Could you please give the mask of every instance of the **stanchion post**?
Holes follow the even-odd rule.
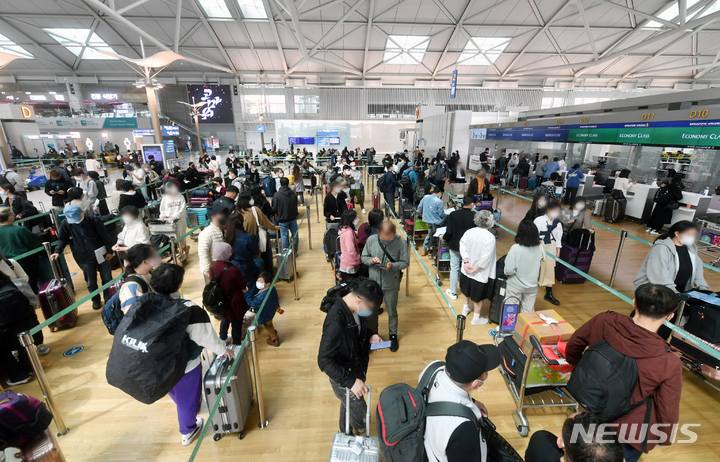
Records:
[[[66,427],[63,420],[56,403],[35,348],[33,338],[29,331],[24,331],[18,335],[20,344],[24,347],[30,359],[33,369],[47,405],[54,418],[58,431],[57,437],[61,437],[67,434],[70,429]]]
[[[311,226],[311,219],[310,217],[311,213],[311,209],[309,204],[306,209],[307,213],[308,233],[308,238],[309,250],[312,250],[312,245]]]
[[[322,189],[322,185],[318,185],[316,192],[316,200],[315,198],[317,217],[317,222],[320,223],[319,203],[319,200],[318,196],[322,198],[322,192],[321,194]]]
[[[250,335],[253,366],[254,373],[259,416],[259,422],[258,427],[262,429],[268,425],[268,421],[266,419],[264,402],[261,382],[259,364],[256,345],[257,337],[257,326],[253,325],[248,328]]]
[[[406,268],[405,281],[406,279],[405,290],[405,297],[409,297],[409,282],[410,266],[411,258],[408,258],[408,267]],[[411,252],[411,248],[410,247],[411,245],[410,236],[407,237],[408,252],[408,256],[410,256]]]
[[[463,333],[465,328],[466,322],[466,317],[461,314],[457,316],[456,321],[457,334],[456,338],[456,342],[458,343],[463,340]]]
[[[295,297],[294,301],[298,301],[299,299],[297,281],[298,275],[297,277],[296,255],[297,255],[294,236],[293,238],[292,233],[290,237],[291,241],[291,248],[293,264],[293,273],[294,271],[293,280]]]
[[[628,234],[626,230],[622,230],[618,249],[610,280],[609,287],[613,287],[614,282],[619,264],[624,245],[625,240]]]

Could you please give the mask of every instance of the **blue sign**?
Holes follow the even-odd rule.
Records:
[[[64,357],[70,357],[76,355],[85,349],[84,348],[83,346],[75,346],[65,351],[63,354]]]
[[[133,130],[133,136],[136,137],[150,136],[154,136],[154,130],[152,129],[135,129],[137,130]]]
[[[266,127],[263,125],[258,125],[257,128],[258,133],[265,133],[266,131]]]
[[[162,136],[165,137],[176,137],[180,136],[180,129],[178,126],[170,125],[162,125],[161,128]]]
[[[137,118],[125,118],[123,117],[117,118],[105,118],[103,124],[103,129],[112,128],[128,128],[135,129],[138,127],[137,122]],[[87,125],[86,121],[80,121],[83,122]]]
[[[315,143],[315,137],[289,137],[288,140],[288,144],[295,145],[314,145]]]
[[[455,98],[456,96],[457,83],[458,73],[457,69],[455,70],[454,70],[452,74],[451,87],[451,91],[450,98]]]
[[[339,133],[337,129],[326,129],[322,130],[317,130],[317,135],[318,137],[325,136],[335,136],[335,137],[339,136]]]
[[[175,155],[176,151],[175,147],[174,140],[163,140],[164,149],[165,151],[165,155]]]

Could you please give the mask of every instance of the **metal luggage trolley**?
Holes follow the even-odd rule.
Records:
[[[181,235],[179,231],[179,218],[171,222],[167,221],[153,220],[149,220],[147,223],[149,231],[151,235],[166,235],[170,240],[170,253],[174,264],[182,263],[183,264],[187,262],[187,254],[183,253],[175,241]]]
[[[568,364],[564,359],[554,360],[548,358],[543,354],[542,346],[536,336],[530,335],[532,350],[530,355],[526,356],[522,374],[519,380],[520,386],[516,385],[513,371],[509,370],[508,362],[512,361],[511,365],[515,364],[515,359],[503,357],[503,362],[498,369],[503,377],[517,405],[516,409],[512,411],[512,417],[517,431],[523,438],[529,434],[529,422],[523,409],[546,407],[566,407],[568,415],[579,412],[580,408],[578,402],[563,389],[567,386],[570,374],[555,371],[549,366],[567,366]],[[504,331],[498,330],[493,337],[495,345],[500,347],[500,340],[513,335],[512,331]]]
[[[451,271],[450,261],[451,261],[449,245],[445,242],[437,238],[438,245],[438,249],[435,256],[435,262],[433,266],[437,267],[436,268],[436,282],[440,287],[442,284],[442,280],[440,274],[441,273],[449,275]]]
[[[697,224],[700,228],[700,237],[697,243],[697,251],[715,259],[710,264],[717,267],[720,261],[720,225],[711,222],[707,220],[698,219]]]

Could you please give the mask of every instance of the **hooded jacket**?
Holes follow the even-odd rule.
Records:
[[[667,432],[667,441],[661,444],[667,445],[671,444],[669,437],[672,427],[679,419],[679,406],[682,387],[682,366],[678,357],[671,353],[666,343],[657,333],[651,332],[635,324],[631,317],[613,312],[607,312],[597,315],[577,330],[568,342],[566,352],[566,358],[569,363],[575,365],[579,362],[586,347],[591,346],[603,340],[620,353],[636,360],[639,378],[637,387],[630,402],[634,404],[653,393],[653,402],[650,425],[658,423],[667,425],[655,430],[659,433]],[[641,405],[611,423],[629,424],[624,432],[619,437],[636,448],[641,449],[640,429],[645,419],[646,405]],[[662,437],[650,432],[648,438],[648,450],[652,449]]]
[[[272,198],[272,202],[273,212],[276,214],[278,223],[284,223],[294,221],[297,219],[298,213],[298,202],[297,195],[287,186],[282,186]]]
[[[655,244],[646,257],[633,283],[635,289],[644,284],[649,283],[663,285],[675,291],[676,287],[674,281],[679,269],[679,262],[676,247],[671,238],[657,240]],[[695,245],[687,247],[693,263],[693,274],[688,280],[683,292],[687,292],[691,290],[695,287],[702,290],[708,290],[709,286],[704,278],[703,271],[703,263],[697,254],[697,247]]]

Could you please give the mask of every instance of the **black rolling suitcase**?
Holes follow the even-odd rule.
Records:
[[[616,200],[611,197],[607,197],[606,200],[603,215],[603,221],[610,223],[616,223],[620,222],[619,218],[620,212],[620,205]]]

